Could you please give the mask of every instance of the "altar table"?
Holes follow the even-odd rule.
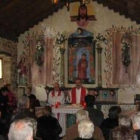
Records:
[[[68,114],[76,114],[78,110],[80,110],[84,108],[82,107],[75,106],[69,105],[64,105],[66,106],[61,106],[57,108],[53,107],[52,110],[52,111],[54,115],[59,121],[60,124],[62,128],[62,134],[61,132],[60,136],[64,136],[66,133],[66,127],[67,129],[66,122],[67,121],[66,116]]]

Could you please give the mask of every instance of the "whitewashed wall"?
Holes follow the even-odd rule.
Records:
[[[120,16],[119,13],[114,13],[113,10],[109,10],[107,7],[103,7],[103,5],[102,5],[95,2],[92,3],[95,9],[95,15],[97,20],[95,21],[91,21],[87,27],[86,30],[93,32],[94,36],[98,33],[103,33],[105,30],[111,28],[113,24],[114,25],[118,27],[122,27],[120,26],[127,27],[131,26],[136,27],[140,27],[136,23],[131,21],[130,19],[126,19],[124,16]],[[18,57],[19,57],[22,51],[23,47],[22,39],[23,41],[28,32],[31,33],[34,31],[39,31],[47,27],[53,27],[58,31],[62,32],[66,32],[67,37],[68,36],[72,33],[76,31],[77,27],[78,27],[76,23],[70,21],[70,13],[68,12],[66,7],[62,8],[64,9],[61,9],[48,18],[44,20],[37,25],[36,25],[28,31],[27,30],[24,34],[20,35],[18,45]],[[118,95],[118,102],[121,103],[133,103],[134,98],[134,94],[140,93],[140,88],[135,86],[129,87],[125,87],[120,89]],[[43,87],[36,87],[35,85],[34,90],[34,91],[37,96],[40,100],[46,100],[46,95],[44,90]],[[103,86],[105,82],[103,79]],[[103,62],[103,67],[105,66]],[[104,60],[104,55],[103,58]]]

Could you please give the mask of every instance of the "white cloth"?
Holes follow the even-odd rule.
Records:
[[[58,120],[60,125],[62,128],[62,133],[60,135],[61,137],[65,135],[66,133],[66,127],[67,129],[66,125],[67,119],[66,115],[69,114],[76,114],[78,110],[84,109],[82,108],[84,107],[80,107],[76,106],[78,107],[74,106],[61,106],[57,108],[53,107],[52,106],[52,111],[54,115],[54,118],[55,116]],[[59,119],[58,119],[58,115],[56,114],[60,113]]]
[[[81,88],[77,89],[76,87],[76,104],[80,104],[81,94]],[[72,90],[71,89],[69,96],[70,96],[70,103],[72,100],[72,94],[71,96],[72,92],[71,94]],[[88,90],[86,88],[86,96],[88,94]]]
[[[58,91],[54,91],[54,97],[52,94],[53,91],[52,90],[49,94],[48,103],[51,105],[55,105],[57,101],[58,102],[62,104],[64,104],[65,100],[64,92],[62,91],[61,90],[61,94],[62,95],[58,96],[59,92]]]

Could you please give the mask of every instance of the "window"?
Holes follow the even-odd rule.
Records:
[[[2,59],[0,57],[0,79],[2,79]]]

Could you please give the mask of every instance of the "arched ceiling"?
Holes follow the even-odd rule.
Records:
[[[46,18],[50,15],[51,15],[59,9],[63,7],[65,4],[64,2],[65,0],[60,1],[58,4],[54,5],[51,0],[4,0],[0,0],[0,36],[4,38],[12,40],[17,41],[19,35],[23,33],[36,24]],[[130,18],[132,21],[136,21],[136,23],[140,24],[140,1],[138,0],[93,0],[96,1],[102,4],[110,9],[112,9],[115,11],[113,12],[118,12],[122,15],[125,15],[126,18]],[[70,0],[73,1],[75,1],[74,0]]]

